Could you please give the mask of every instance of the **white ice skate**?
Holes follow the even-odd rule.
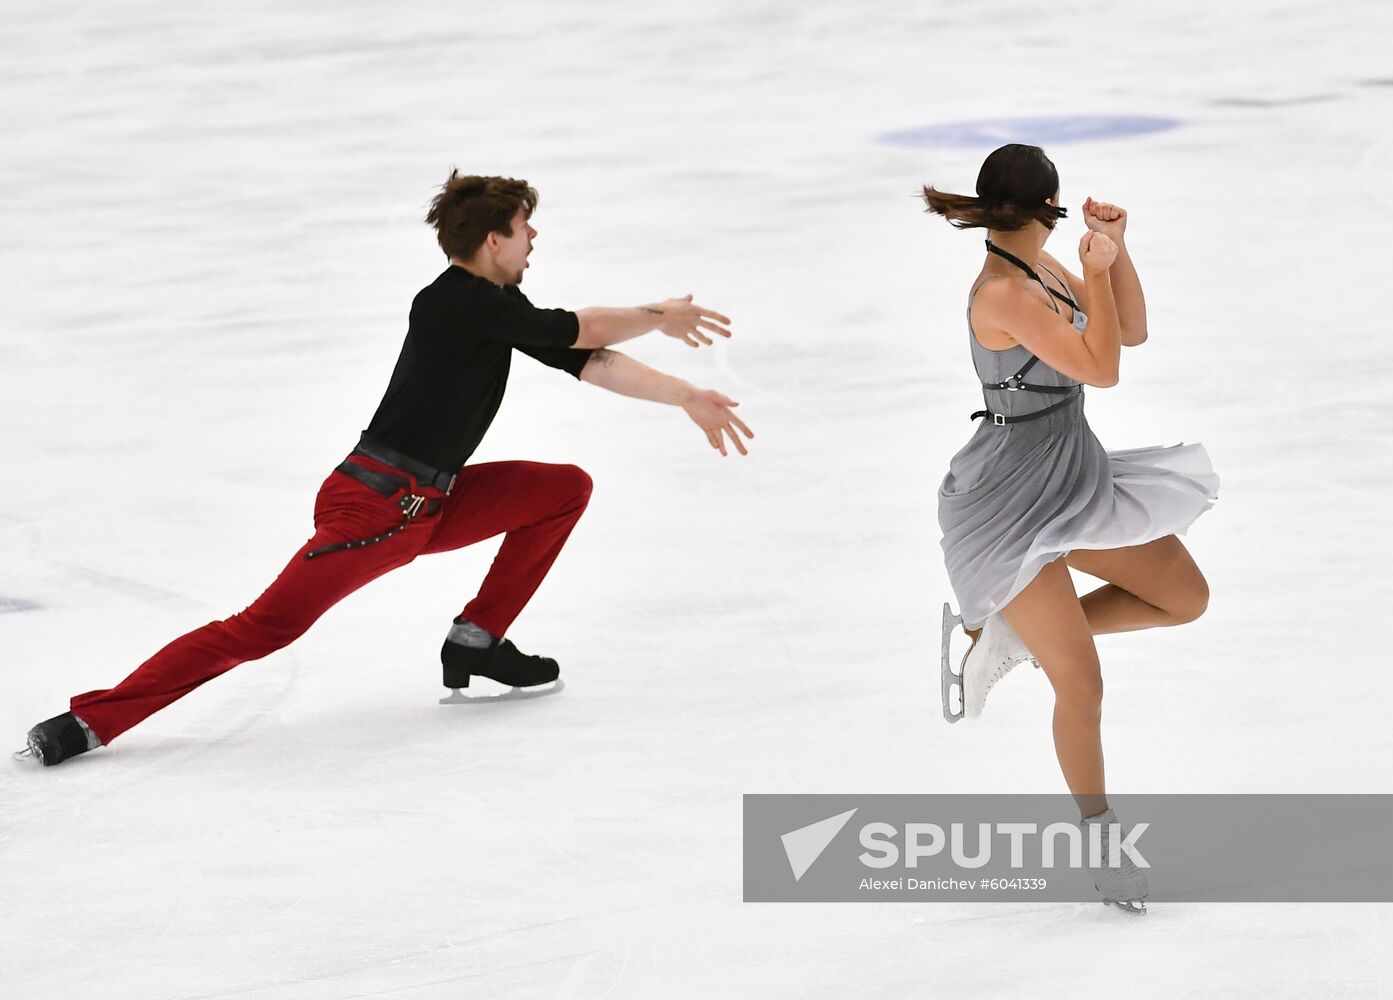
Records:
[[[977,718],[981,716],[987,695],[993,686],[1019,663],[1034,659],[1004,617],[999,614],[988,616],[977,639],[964,656],[958,672],[954,673],[950,666],[950,642],[953,628],[962,624],[961,617],[953,613],[946,602],[943,608],[941,682],[944,718],[951,723],[964,717]],[[951,693],[955,683],[958,688],[960,708],[953,712]]]
[[[1149,885],[1145,875],[1127,852],[1119,849],[1117,867],[1108,866],[1113,838],[1120,842],[1125,835],[1114,811],[1110,808],[1104,812],[1082,820],[1080,824],[1085,834],[1085,850],[1090,842],[1090,826],[1099,825],[1101,837],[1100,867],[1090,866],[1090,873],[1104,903],[1115,906],[1131,915],[1145,915],[1147,911],[1145,898],[1149,893]]]

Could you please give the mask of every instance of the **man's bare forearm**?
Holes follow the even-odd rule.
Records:
[[[624,354],[606,349],[595,351],[580,373],[581,380],[624,396],[672,405],[682,405],[695,388],[683,380],[658,371]]]
[[[665,312],[660,305],[651,304],[637,307],[589,307],[578,310],[579,335],[573,347],[591,349],[600,348],[630,340],[659,328]]]
[[[1109,272],[1111,284],[1120,324],[1121,343],[1127,346],[1137,346],[1147,340],[1147,324],[1145,300],[1138,275],[1125,245],[1119,242],[1118,254]]]

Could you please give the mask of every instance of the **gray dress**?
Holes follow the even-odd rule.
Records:
[[[1103,448],[1086,421],[1082,388],[1066,405],[1041,418],[1016,424],[998,425],[983,419],[965,446],[954,455],[939,491],[938,512],[947,571],[966,628],[976,629],[1018,595],[1045,565],[1075,549],[1106,549],[1137,545],[1172,534],[1182,534],[1217,499],[1219,480],[1201,443],[1107,451]],[[970,296],[968,331],[973,364],[981,382],[1000,382],[1015,374],[1032,356],[1022,344],[998,352],[983,347],[972,333]],[[1010,416],[1033,412],[1060,401],[1060,395],[983,388],[988,410]],[[1078,384],[1040,360],[1030,369],[1025,381],[1039,385],[1069,386]],[[1075,309],[1073,325],[1081,334],[1087,326],[1087,315]]]

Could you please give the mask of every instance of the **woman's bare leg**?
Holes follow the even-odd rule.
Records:
[[[1053,736],[1057,755],[1065,780],[1084,817],[1095,815],[1107,809],[1100,729],[1103,686],[1099,661],[1089,624],[1064,559],[1057,559],[1043,567],[1034,580],[1003,609],[1002,614],[1044,670],[1054,690]]]
[[[1206,580],[1177,536],[1170,535],[1142,545],[1102,550],[1073,550],[1065,559],[1069,566],[1108,583],[1083,596],[1080,601],[1092,636],[1182,624],[1196,620],[1206,610],[1209,594]],[[975,644],[981,630],[972,630],[967,633]]]
[[[1171,626],[1194,621],[1206,610],[1209,596],[1207,582],[1181,541],[1174,534],[1137,546],[1098,550],[1075,549],[1065,558],[1069,566],[1108,583],[1081,598],[1081,604],[1093,635],[1117,633],[1162,626]]]

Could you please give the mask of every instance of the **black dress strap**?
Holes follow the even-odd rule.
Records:
[[[1072,295],[1071,287],[1066,280],[1045,265],[1041,264],[1040,266],[1045,272],[1050,274],[1061,286],[1065,291],[1066,298],[1055,293],[1057,298],[1066,302],[1077,312],[1080,308]],[[1046,286],[1047,290],[1053,293],[1053,290]]]
[[[1077,305],[1072,298],[1057,291],[1047,285],[1035,270],[1018,257],[993,244],[989,239],[985,241],[987,250],[1005,259],[1016,266],[1038,283],[1051,297],[1069,305],[1073,309],[1078,309]],[[1057,305],[1054,310],[1058,312]]]

